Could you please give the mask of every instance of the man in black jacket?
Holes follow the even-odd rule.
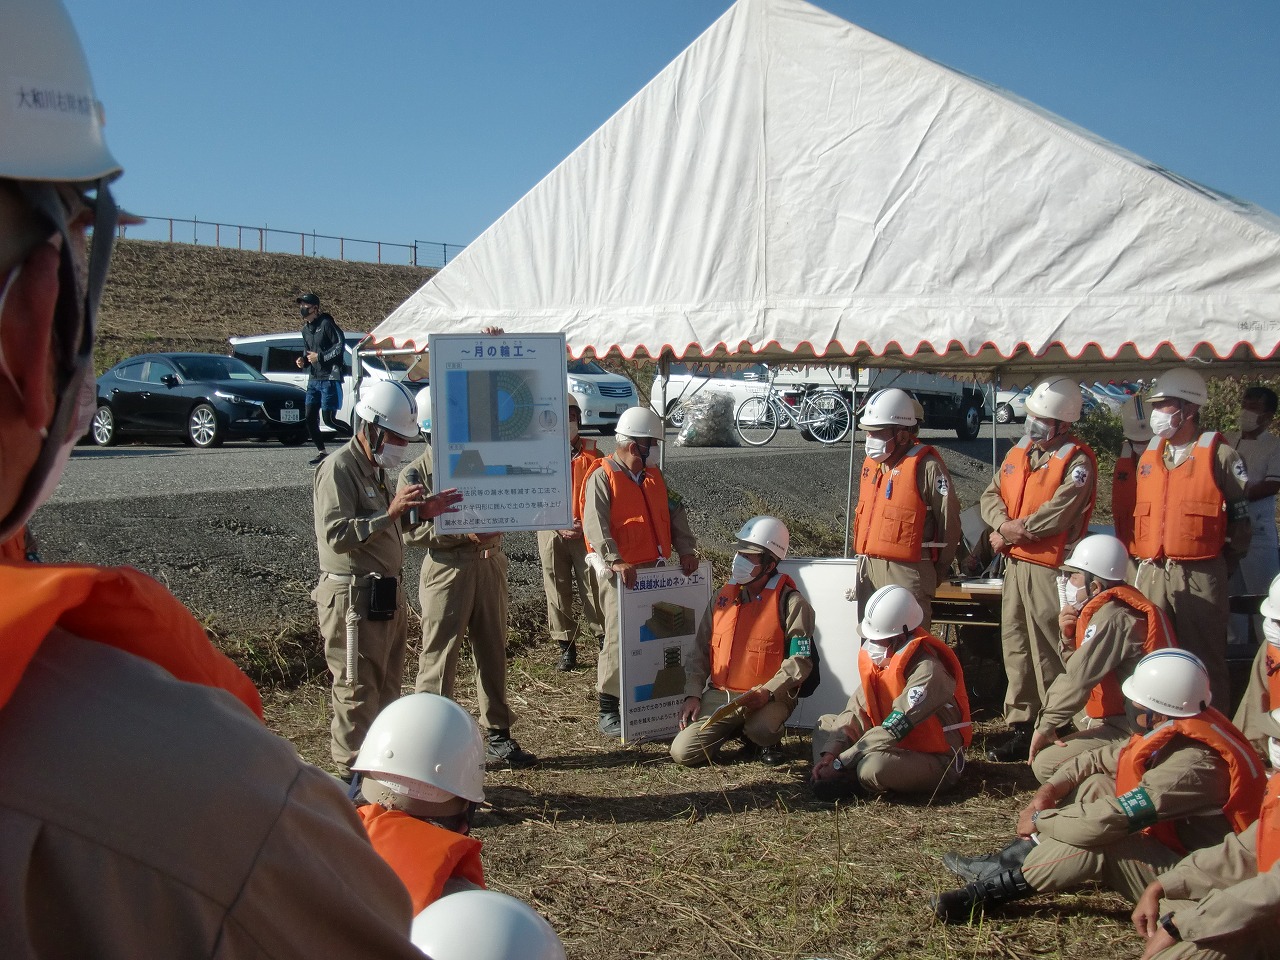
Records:
[[[320,298],[314,293],[308,293],[296,299],[304,322],[301,333],[304,341],[304,356],[297,358],[297,367],[308,369],[309,377],[306,395],[306,413],[308,432],[317,450],[317,456],[308,463],[318,465],[326,455],[325,441],[320,429],[320,418],[322,413],[324,422],[342,438],[352,436],[349,425],[337,419],[336,414],[340,407],[341,395],[341,384],[344,374],[344,334],[329,314],[320,312]]]

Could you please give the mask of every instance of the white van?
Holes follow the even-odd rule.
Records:
[[[244,361],[272,381],[292,384],[305,390],[308,379],[307,370],[298,368],[297,361],[303,354],[302,334],[294,332],[228,338],[232,355]],[[355,400],[352,373],[353,350],[367,335],[362,333],[345,333],[345,361],[346,373],[341,385],[341,397],[338,419],[350,424]],[[362,378],[407,380],[410,358],[367,356],[362,357]],[[415,393],[427,383],[423,381],[408,384]],[[330,430],[322,424],[322,430]]]

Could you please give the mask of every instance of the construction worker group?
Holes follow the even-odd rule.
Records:
[[[24,525],[50,494],[92,412],[94,323],[121,214],[109,187],[122,170],[103,140],[102,117],[79,38],[59,0],[11,0],[0,6],[0,60],[5,64],[0,129],[0,748],[6,769],[0,785],[0,956],[36,956],[564,958],[564,947],[548,923],[521,901],[486,889],[480,842],[470,835],[488,764],[529,766],[538,760],[515,741],[506,674],[507,563],[500,537],[436,535],[432,519],[458,506],[457,490],[432,491],[429,453],[405,465],[410,440],[431,429],[429,399],[382,380],[359,395],[351,440],[316,466],[313,503],[320,572],[313,594],[332,682],[331,757],[342,786],[265,728],[257,689],[210,641],[200,623],[154,579],[131,569],[33,561]],[[1028,426],[979,502],[989,549],[1006,560],[1002,613],[1008,737],[990,750],[994,762],[1029,762],[1041,786],[1012,819],[1009,843],[986,855],[942,858],[964,882],[932,900],[939,920],[966,923],[1002,904],[1098,880],[1130,898],[1148,958],[1274,956],[1280,889],[1280,779],[1265,774],[1280,758],[1280,578],[1276,577],[1274,393],[1249,390],[1234,444],[1197,423],[1208,392],[1198,373],[1181,367],[1160,374],[1144,412],[1132,407],[1112,495],[1118,537],[1088,533],[1098,480],[1096,454],[1071,431],[1082,411],[1078,384],[1062,375],[1039,382],[1027,400]],[[959,505],[942,457],[917,439],[918,416],[911,396],[892,388],[871,396],[861,421],[868,434],[854,527],[860,682],[843,713],[818,719],[808,780],[818,801],[938,794],[960,782],[973,736],[968,687],[955,652],[931,630],[931,602],[960,545]],[[572,430],[573,527],[542,534],[549,626],[564,671],[577,668],[581,638],[597,641],[598,730],[613,738],[621,732],[619,600],[641,569],[661,564],[692,574],[700,561],[685,507],[650,459],[665,433],[658,415],[637,407],[620,416],[614,450],[605,458]],[[715,594],[696,635],[670,756],[683,767],[719,762],[724,744],[741,739],[738,757],[778,765],[788,718],[823,677],[813,603],[779,566],[790,555],[790,530],[778,517],[752,516],[740,527],[728,581]],[[1226,655],[1230,582],[1266,598],[1232,628],[1262,637],[1250,682],[1232,722]],[[423,639],[414,694],[400,695],[409,626],[402,573],[406,544],[427,548],[419,584]],[[476,663],[479,724],[451,698],[464,637]]]

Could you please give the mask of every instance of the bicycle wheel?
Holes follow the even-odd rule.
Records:
[[[735,414],[735,425],[738,433],[744,443],[751,446],[760,446],[768,443],[778,432],[778,415],[767,397],[748,397],[739,405]]]
[[[852,419],[850,408],[847,403],[837,392],[820,392],[807,397],[802,404],[800,414],[800,422],[802,429],[807,429],[814,439],[824,444],[834,444],[845,438],[850,430]]]

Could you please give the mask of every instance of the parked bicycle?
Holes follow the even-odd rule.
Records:
[[[771,441],[777,433],[780,425],[788,425],[799,429],[803,437],[828,445],[837,443],[847,436],[852,424],[852,414],[849,405],[842,395],[832,390],[820,389],[803,389],[793,405],[784,400],[775,386],[771,372],[767,394],[746,398],[735,411],[735,427],[743,442],[752,446],[761,446]]]

